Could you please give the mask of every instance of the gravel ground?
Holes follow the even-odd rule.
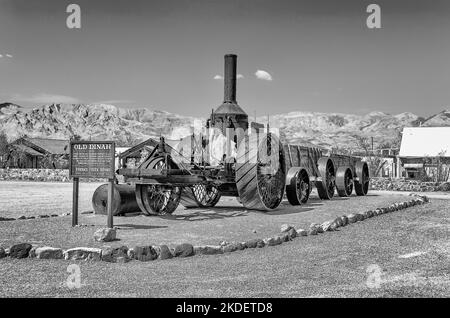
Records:
[[[279,246],[245,250],[228,254],[148,262],[135,261],[125,264],[116,264],[101,262],[69,262],[61,260],[18,260],[0,259],[0,296],[56,297],[450,297],[450,270],[449,265],[450,251],[449,236],[450,232],[449,201],[435,200],[429,204],[387,214],[353,224],[334,232],[299,238]],[[66,282],[69,276],[67,265],[77,263],[81,269],[81,289],[68,289]],[[338,201],[315,208],[314,212],[319,219],[322,215],[317,209],[326,207],[335,209],[344,202]],[[382,198],[366,198],[373,204],[380,203]],[[356,198],[354,206],[346,211],[359,210]],[[368,272],[379,270],[380,276],[374,276]],[[41,223],[41,228],[48,223]]]
[[[44,182],[1,181],[0,182],[0,216],[5,217],[13,217],[17,218],[22,215],[33,216],[41,214],[51,214],[55,213],[59,214],[71,212],[72,208],[72,183]],[[101,183],[84,183],[80,182],[79,191],[79,212],[92,211],[92,205],[91,201],[93,192]]]
[[[275,211],[267,213],[246,210],[234,198],[224,197],[215,209],[197,209],[185,210],[181,205],[172,216],[150,217],[140,215],[132,217],[114,217],[114,224],[119,227],[118,236],[119,240],[108,245],[116,246],[124,244],[130,246],[138,244],[164,244],[173,245],[185,242],[193,244],[218,244],[222,241],[242,241],[254,238],[264,238],[278,234],[281,225],[286,223],[307,229],[312,222],[319,223],[342,215],[386,206],[394,202],[404,201],[406,197],[399,195],[370,195],[365,197],[335,198],[331,201],[320,201],[314,193],[307,205],[293,207],[286,201]],[[93,237],[95,230],[106,225],[106,215],[80,214],[80,224],[90,225],[86,227],[71,228],[71,216],[56,218],[0,222],[0,242],[7,244],[27,242],[65,248],[81,246],[103,246],[103,244],[94,242]],[[7,201],[7,213],[0,212],[0,216],[48,214],[60,214],[71,210],[71,185],[44,183],[39,185],[29,182],[27,183],[9,183],[7,187],[2,186],[0,193],[0,204]],[[89,210],[90,198],[98,184],[84,184],[80,196],[80,211]],[[20,192],[30,193],[30,196],[22,196],[20,200],[12,195],[17,184]],[[32,210],[36,205],[36,211]]]

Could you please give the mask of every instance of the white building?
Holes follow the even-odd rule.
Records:
[[[448,170],[450,163],[450,127],[407,127],[403,129],[401,145],[399,155],[400,162],[405,172],[403,175],[409,178],[420,178],[425,174],[429,176],[436,176],[436,172],[442,178],[442,173],[447,174],[448,179]],[[438,171],[438,169],[443,171]]]

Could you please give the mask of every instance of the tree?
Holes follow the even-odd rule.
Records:
[[[46,169],[63,169],[68,167],[68,163],[65,155],[58,155],[46,154],[41,160],[41,166]]]
[[[357,145],[364,153],[369,167],[369,171],[370,175],[375,177],[379,175],[382,169],[385,165],[387,161],[379,155],[375,155],[372,151],[371,143],[370,143],[368,138],[367,137],[359,136],[354,136],[357,141]]]
[[[7,157],[6,162],[7,162],[11,159],[15,160],[14,161],[13,165],[15,165],[19,168],[21,168],[23,167],[23,163],[26,162],[27,158],[27,155],[25,151],[24,151],[20,148],[12,146],[10,146],[9,149],[9,153]]]
[[[6,134],[4,132],[0,132],[0,164],[3,169],[5,167],[8,160],[10,150],[10,146],[8,142]]]

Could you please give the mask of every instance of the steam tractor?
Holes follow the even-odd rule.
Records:
[[[181,203],[185,208],[204,207],[214,207],[222,196],[235,196],[245,208],[264,211],[269,211],[277,208],[285,196],[291,205],[301,205],[308,201],[312,187],[316,186],[319,197],[324,200],[330,200],[337,189],[337,194],[342,197],[350,196],[354,190],[358,196],[366,196],[369,186],[369,171],[367,163],[355,157],[339,155],[325,156],[321,149],[283,143],[269,126],[249,121],[248,116],[236,101],[236,82],[237,56],[229,53],[225,58],[224,87],[224,101],[211,115],[200,133],[185,137],[176,145],[171,145],[162,138],[153,141],[154,148],[136,168],[122,168],[117,171],[129,184],[133,185],[137,204],[143,213],[150,215],[171,214]]]

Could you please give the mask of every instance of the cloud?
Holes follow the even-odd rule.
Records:
[[[6,54],[6,57],[10,58],[14,57],[10,54]]]
[[[219,75],[215,75],[214,78],[216,80],[222,80],[224,79],[223,76]],[[242,79],[245,77],[241,74],[237,74],[236,78],[238,79]]]
[[[0,58],[4,57],[2,56],[4,55],[0,54]]]
[[[73,97],[61,95],[49,94],[41,93],[43,94],[37,94],[32,96],[14,95],[11,99],[11,100],[21,102],[26,102],[38,104],[62,103],[69,104],[77,104],[82,102],[78,99]]]
[[[267,72],[263,70],[258,70],[255,72],[255,76],[259,79],[261,80],[272,81],[272,76]]]

